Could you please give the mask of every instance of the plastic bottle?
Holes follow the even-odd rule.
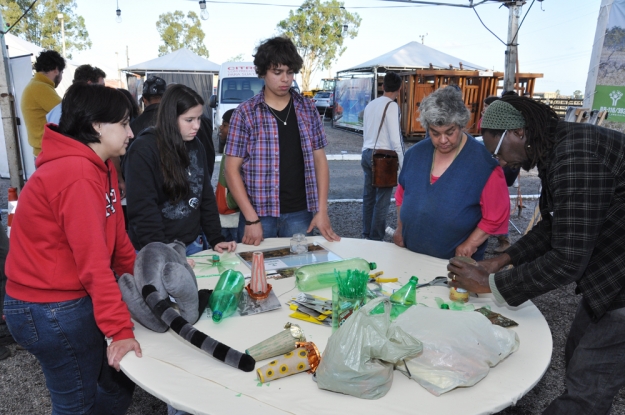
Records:
[[[353,258],[344,260],[327,262],[318,264],[312,264],[303,266],[297,270],[295,274],[297,287],[300,291],[305,292],[312,291],[331,286],[337,284],[335,275],[335,271],[344,272],[348,270],[356,270],[369,273],[368,272],[377,268],[376,262],[370,263],[360,258]]]
[[[411,306],[417,304],[416,295],[416,287],[418,284],[418,279],[416,276],[412,276],[408,283],[391,295],[390,300],[392,304],[391,315],[392,321],[405,311]]]
[[[209,306],[212,312],[212,319],[215,323],[219,323],[223,319],[233,314],[237,308],[239,299],[245,283],[245,279],[242,273],[234,270],[227,270],[222,273],[218,282],[209,300]]]

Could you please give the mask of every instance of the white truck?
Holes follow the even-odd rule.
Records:
[[[230,109],[236,108],[241,103],[259,93],[264,85],[264,80],[257,76],[253,62],[227,62],[222,64],[219,74],[219,78],[217,90],[217,95],[210,96],[209,106],[214,109],[214,121],[213,125],[218,129],[222,122],[223,114]],[[222,153],[225,142],[219,141],[219,152]],[[292,87],[299,93],[299,87],[294,79]]]

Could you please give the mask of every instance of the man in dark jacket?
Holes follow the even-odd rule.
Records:
[[[524,97],[504,96],[488,107],[482,120],[482,133],[485,146],[502,164],[527,170],[537,167],[542,186],[539,204],[542,219],[535,227],[500,256],[480,262],[475,266],[452,259],[448,267],[452,279],[451,286],[464,288],[471,292],[492,292],[497,301],[517,306],[532,298],[562,286],[575,283],[577,293],[582,295],[565,347],[565,392],[549,405],[542,414],[584,415],[609,413],[614,397],[625,384],[625,222],[625,134],[592,125],[559,121],[557,114],[545,105]],[[502,269],[511,263],[515,268]]]
[[[143,86],[142,99],[145,108],[142,114],[133,121],[131,122],[130,126],[133,132],[135,138],[145,129],[155,125],[159,104],[166,89],[167,84],[163,79],[157,76],[151,75],[146,80]]]

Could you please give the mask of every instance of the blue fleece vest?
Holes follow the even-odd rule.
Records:
[[[430,139],[426,139],[415,145],[406,152],[399,180],[405,190],[403,203],[401,208],[402,234],[406,248],[412,251],[444,259],[454,258],[456,247],[466,240],[476,227],[482,217],[480,203],[480,199],[483,189],[493,170],[498,164],[489,152],[471,136],[467,134],[468,140],[454,161],[434,184],[430,184],[430,176],[434,147]],[[487,242],[481,245],[472,257],[477,260],[482,260]]]

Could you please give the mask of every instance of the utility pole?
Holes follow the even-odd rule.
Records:
[[[9,59],[6,45],[4,35],[0,35],[0,55],[3,61],[0,67],[0,109],[2,120],[2,126],[4,133],[11,187],[16,187],[19,193],[23,186],[23,173],[21,161],[20,150],[17,140],[17,128],[15,112],[15,97],[12,92]],[[0,28],[5,29],[4,21],[0,13]]]
[[[524,0],[513,0],[505,3],[505,5],[509,10],[509,22],[508,29],[507,48],[505,54],[505,62],[504,83],[503,87],[504,91],[513,91],[515,86],[516,72],[516,64],[518,60],[518,33],[519,19],[521,12],[522,5],[526,3]]]
[[[63,58],[66,59],[66,47],[65,40],[64,21],[64,17],[63,13],[59,13],[57,16],[61,23],[62,44],[62,46]]]

